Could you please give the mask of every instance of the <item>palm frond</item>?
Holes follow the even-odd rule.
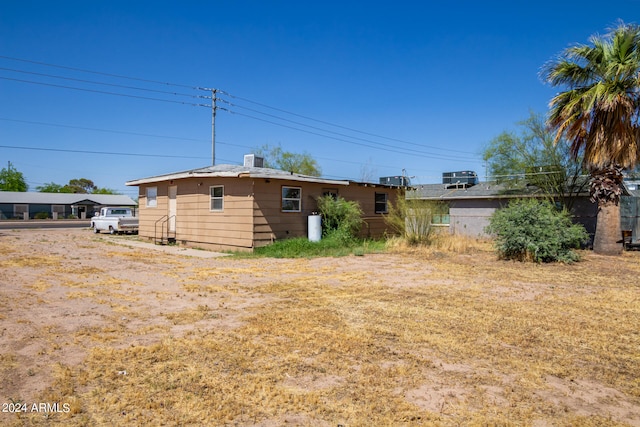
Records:
[[[640,104],[640,26],[621,24],[606,36],[591,36],[591,45],[577,45],[566,49],[557,60],[547,63],[543,70],[545,80],[553,86],[562,86],[568,88],[551,99],[547,124],[556,131],[555,140],[565,137],[570,141],[571,152],[575,155],[583,152],[585,163],[601,169],[616,165],[624,167],[634,167],[640,158],[639,138]]]

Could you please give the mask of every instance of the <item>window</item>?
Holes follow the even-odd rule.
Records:
[[[388,211],[387,205],[388,197],[387,193],[375,193],[375,213],[387,213]]]
[[[449,214],[437,214],[437,213],[432,215],[432,224],[435,225],[449,225],[450,223],[450,219]]]
[[[14,207],[14,217],[18,217],[22,218],[24,214],[29,212],[29,206],[26,204],[15,204]]]
[[[149,187],[147,188],[146,189],[146,207],[157,207],[157,187]]]
[[[432,219],[431,223],[434,225],[450,225],[449,204],[437,204],[434,208],[433,214],[432,215]]]
[[[301,212],[301,188],[297,187],[282,187],[282,212]]]
[[[210,211],[223,211],[224,205],[224,186],[210,186]]]
[[[64,214],[65,212],[65,206],[63,205],[52,205],[52,212],[60,214]]]
[[[130,214],[129,210],[125,209],[111,209],[110,212],[113,215],[126,215]]]
[[[338,199],[338,189],[334,188],[323,188],[323,196],[329,196],[336,200]]]

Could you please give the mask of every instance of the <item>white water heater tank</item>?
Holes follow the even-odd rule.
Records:
[[[313,242],[317,242],[321,240],[322,233],[321,222],[321,215],[308,215],[308,237],[309,241]]]

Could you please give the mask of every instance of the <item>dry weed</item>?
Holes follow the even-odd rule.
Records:
[[[448,254],[466,254],[491,251],[492,247],[490,242],[484,239],[474,238],[468,236],[458,235],[454,235],[447,233],[438,233],[433,235],[427,243],[421,244],[410,244],[404,239],[399,237],[391,238],[387,241],[387,249],[392,253],[417,255],[430,258],[436,256],[442,256]]]

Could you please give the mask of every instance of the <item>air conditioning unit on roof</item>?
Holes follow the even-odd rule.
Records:
[[[257,167],[261,168],[264,167],[264,158],[256,156],[255,154],[247,154],[245,155],[244,156],[244,167]]]
[[[452,185],[458,185],[468,187],[478,184],[478,179],[477,174],[473,171],[458,171],[454,172],[443,172],[443,184]]]

